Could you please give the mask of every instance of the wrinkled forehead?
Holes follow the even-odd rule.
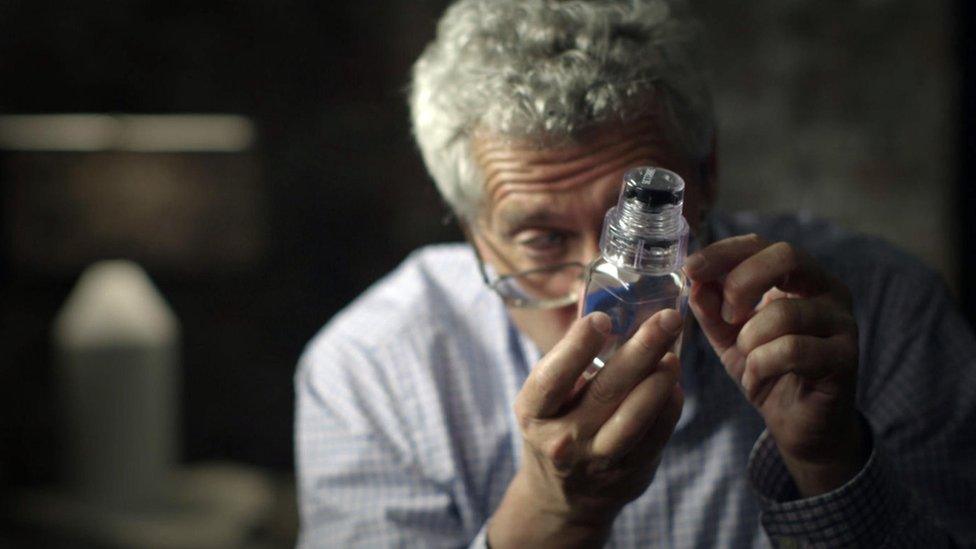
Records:
[[[612,123],[593,127],[570,137],[514,138],[500,136],[487,132],[479,132],[472,138],[472,154],[484,184],[480,219],[489,223],[492,217],[510,219],[525,215],[546,216],[545,201],[570,193],[584,193],[587,187],[600,186],[593,191],[603,195],[608,181],[619,183],[619,175],[628,168],[645,163],[675,168],[684,160],[674,140],[658,117],[646,116],[633,123]]]

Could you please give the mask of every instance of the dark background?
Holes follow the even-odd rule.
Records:
[[[441,3],[412,3],[409,12],[392,15],[388,4],[311,2],[95,2],[76,5],[0,2],[0,113],[96,112],[129,113],[233,112],[252,117],[258,128],[257,154],[267,217],[266,250],[258,262],[222,272],[197,274],[177,264],[146,267],[182,322],[184,345],[183,424],[186,460],[229,458],[284,470],[291,469],[292,371],[304,343],[337,310],[421,243],[455,237],[454,229],[439,222],[445,212],[413,148],[404,98],[409,66],[432,34]],[[56,404],[49,358],[49,325],[78,275],[19,269],[9,252],[12,235],[7,234],[0,268],[3,364],[0,397],[3,471],[11,484],[51,479],[57,466]]]
[[[961,104],[958,128],[959,140],[960,171],[957,180],[960,198],[957,214],[960,220],[961,234],[959,252],[961,260],[960,276],[962,281],[961,304],[964,312],[972,325],[976,325],[976,218],[976,145],[976,7],[973,3],[962,0],[959,4],[959,17],[957,27],[956,49],[962,70]]]
[[[0,0],[0,113],[237,113],[253,119],[258,139],[252,154],[263,213],[261,252],[249,262],[220,268],[149,261],[146,267],[183,326],[183,460],[234,460],[285,473],[292,469],[292,374],[303,345],[336,311],[421,244],[459,238],[425,172],[410,135],[405,99],[410,65],[430,38],[445,1],[384,2],[248,1],[221,2],[101,1],[72,4]],[[788,10],[774,0],[739,5],[703,0],[693,3],[701,13],[710,39],[726,179],[722,203],[731,208],[746,204],[764,210],[805,208],[856,228],[882,233],[919,252],[947,277],[971,320],[976,316],[976,243],[974,175],[974,8],[968,0],[865,2],[852,9],[849,2],[793,2]],[[9,167],[21,165],[15,151],[0,151],[0,193],[5,203],[0,224],[0,481],[6,489],[56,482],[59,477],[58,409],[50,356],[50,325],[84,265],[65,270],[22,261],[13,250],[18,230],[9,206],[22,180],[11,177]],[[841,129],[780,156],[778,135],[814,131],[826,120],[837,120]],[[752,173],[780,190],[794,172],[808,177],[802,192],[777,191],[766,204],[748,191]],[[874,164],[853,166],[829,135],[854,131]],[[759,89],[785,99],[779,110],[752,117],[750,105],[735,107]],[[866,67],[895,62],[883,82],[861,82],[857,77]],[[929,44],[909,57],[884,45]],[[822,43],[833,43],[835,60],[815,57]],[[930,218],[919,241],[900,238]],[[891,226],[856,223],[871,216],[891,218]],[[922,181],[911,170],[937,165]],[[841,167],[821,173],[808,170],[809,164]],[[898,125],[935,120],[920,131]],[[831,200],[855,205],[837,214]],[[885,186],[900,177],[915,186]],[[763,134],[777,138],[764,148]]]

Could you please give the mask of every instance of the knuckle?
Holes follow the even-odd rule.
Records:
[[[585,354],[587,351],[587,346],[584,341],[579,338],[575,338],[570,340],[566,343],[566,352],[571,356],[579,356]]]
[[[794,362],[801,358],[806,352],[804,341],[800,338],[796,336],[786,336],[784,343],[784,353],[787,359]]]
[[[680,377],[681,367],[681,363],[679,358],[676,353],[672,351],[668,351],[659,362],[658,366],[658,370],[670,373],[676,379]]]
[[[744,235],[743,239],[748,242],[754,244],[758,246],[762,246],[766,244],[766,241],[760,236],[756,233],[748,233],[750,234]]]
[[[651,353],[655,351],[655,346],[653,342],[645,335],[635,334],[632,338],[637,345],[646,353]]]
[[[632,338],[644,350],[652,353],[656,352],[661,348],[663,344],[671,340],[671,335],[664,334],[662,330],[658,328],[656,322],[651,322],[644,327],[636,332]]]
[[[677,377],[674,372],[666,370],[660,370],[652,373],[648,378],[651,382],[647,387],[642,397],[649,401],[660,402],[668,398],[668,393],[670,389],[677,381]]]
[[[592,445],[589,453],[593,457],[599,459],[611,459],[621,452],[621,447],[633,443],[640,434],[645,425],[636,418],[627,415],[616,414],[607,421],[609,422],[622,441],[612,446],[604,445]]]
[[[595,348],[601,344],[605,336],[599,332],[594,328],[588,328],[575,336],[568,339],[566,349],[568,354],[572,356],[584,355],[590,353],[595,353]]]
[[[783,241],[779,241],[770,246],[770,249],[775,252],[781,262],[790,267],[795,267],[799,264],[800,256],[799,251],[794,246],[787,242]]]
[[[547,369],[541,369],[533,378],[532,389],[536,392],[539,399],[543,402],[548,402],[556,396],[556,381],[553,374]]]
[[[678,381],[680,374],[680,363],[675,354],[669,351],[658,363],[656,367],[652,372],[651,376],[663,376],[666,383],[666,387],[669,387]]]
[[[600,404],[608,404],[615,403],[620,397],[620,389],[605,381],[606,376],[597,376],[589,383],[588,392],[593,401]]]
[[[735,302],[745,289],[745,279],[735,271],[733,271],[727,276],[723,286],[723,290],[724,298],[729,301]]]
[[[553,439],[545,442],[540,449],[542,455],[549,461],[555,462],[562,456],[566,441],[564,437]]]
[[[556,435],[541,444],[540,453],[549,461],[559,467],[563,466],[571,462],[578,439],[573,430],[563,428]]]
[[[527,432],[531,426],[533,418],[531,415],[526,412],[524,403],[518,398],[513,406],[513,412],[520,428],[523,433]]]
[[[774,319],[778,326],[785,328],[789,333],[799,329],[803,326],[804,317],[802,305],[797,299],[779,299],[773,305],[773,309]]]
[[[670,370],[663,370],[657,375],[662,375],[664,379],[658,390],[658,398],[667,399],[672,387],[679,382],[679,376],[677,372]]]
[[[747,371],[748,372],[755,377],[758,372],[760,362],[762,361],[762,352],[752,352],[746,356],[742,370],[743,377]]]
[[[755,367],[755,362],[757,361],[757,357],[760,353],[760,351],[754,351],[747,354],[743,362],[742,369],[743,374],[748,371],[752,371]]]
[[[750,352],[756,347],[756,343],[758,336],[756,333],[757,329],[754,323],[747,323],[740,331],[736,338],[735,344],[745,352]]]

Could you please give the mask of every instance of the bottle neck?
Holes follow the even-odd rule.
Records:
[[[616,212],[613,218],[620,231],[652,237],[666,235],[674,235],[680,232],[684,220],[681,214],[683,203],[650,208],[639,202],[631,201],[626,201],[614,208]],[[612,219],[608,215],[607,220]]]
[[[627,268],[644,272],[664,273],[679,270],[686,256],[689,228],[681,213],[681,205],[672,208],[661,209],[668,211],[645,212],[633,212],[623,208],[612,208],[606,215],[600,242],[601,254],[604,259],[620,268]]]

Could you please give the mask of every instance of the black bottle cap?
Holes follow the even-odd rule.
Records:
[[[642,204],[644,208],[651,208],[678,205],[682,203],[683,197],[684,184],[680,177],[670,171],[651,167],[640,167],[628,171],[624,177],[624,189],[623,198],[627,200],[635,200]]]

